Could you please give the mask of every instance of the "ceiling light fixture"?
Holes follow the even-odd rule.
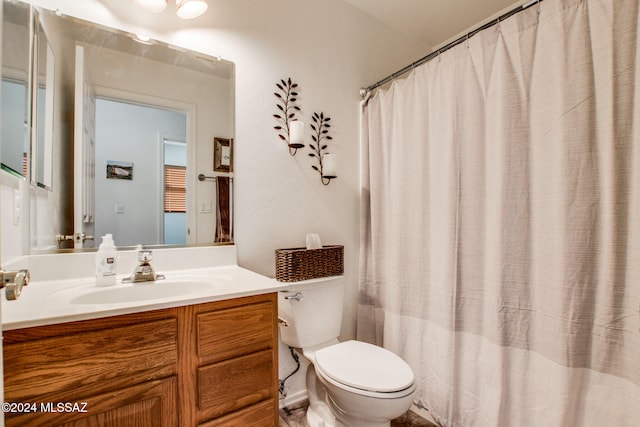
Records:
[[[183,19],[192,19],[202,15],[207,11],[208,7],[207,0],[175,0],[176,6],[176,12],[177,16]],[[167,6],[167,0],[134,0],[134,3],[149,11],[156,13],[164,11]]]
[[[167,0],[134,0],[135,3],[143,8],[152,12],[157,13],[161,12],[165,10],[167,6]]]
[[[208,8],[207,0],[176,0],[176,13],[180,18],[185,19],[192,19],[197,17],[205,13]]]

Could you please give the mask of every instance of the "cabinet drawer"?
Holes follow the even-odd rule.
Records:
[[[229,308],[199,313],[197,317],[197,350],[202,364],[223,360],[269,348],[274,344],[274,303],[266,301],[233,308]]]
[[[198,384],[198,403],[201,413],[200,420],[209,419],[223,415],[276,396],[276,387],[273,377],[275,363],[272,350],[266,350],[198,368],[197,374]]]
[[[205,423],[199,425],[199,427],[236,427],[240,426],[245,427],[278,427],[277,409],[276,402],[272,399],[267,400]]]
[[[177,371],[177,320],[173,318],[125,326],[11,344],[4,346],[5,400],[15,402],[34,401],[58,401],[62,395],[67,401],[104,392],[135,383],[174,375]]]

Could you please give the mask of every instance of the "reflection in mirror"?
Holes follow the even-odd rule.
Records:
[[[50,182],[41,182],[29,192],[31,251],[94,247],[98,245],[102,234],[112,233],[117,246],[177,244],[214,244],[217,208],[215,186],[211,181],[199,182],[196,175],[230,175],[213,171],[213,138],[233,139],[234,83],[233,63],[151,40],[144,43],[135,40],[133,35],[48,11],[38,9],[51,54],[45,49],[46,67],[54,70],[51,86],[45,77],[45,105],[52,105],[52,147],[40,146],[34,149],[39,154],[51,153],[52,169],[46,170],[47,159],[42,156],[42,171],[38,165],[38,176],[50,176]],[[130,180],[109,176],[108,167],[117,174],[131,172]],[[178,202],[166,200],[180,197]]]
[[[35,113],[36,131],[37,138],[32,139],[32,157],[35,161],[31,178],[33,184],[50,190],[52,185],[53,119],[53,101],[54,73],[55,63],[53,51],[49,43],[45,31],[38,19],[35,37],[35,50],[38,59],[34,63],[34,73],[37,77],[37,89],[35,105],[38,107]]]
[[[28,98],[30,27],[29,21],[30,13],[29,6],[23,3],[9,2],[4,2],[2,30],[2,123],[1,146],[2,160],[1,165],[2,169],[14,175],[27,177],[28,136],[29,119],[28,110]]]
[[[118,245],[132,246],[141,241],[157,244],[187,244],[186,228],[186,185],[187,149],[186,144],[187,114],[183,112],[97,97],[96,112],[95,162],[97,166],[95,180],[95,235],[99,236],[119,230]],[[182,190],[182,203],[178,203],[178,191]],[[182,169],[166,169],[170,165],[178,166]]]

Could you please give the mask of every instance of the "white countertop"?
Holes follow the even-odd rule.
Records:
[[[7,330],[48,325],[155,310],[277,292],[296,292],[312,286],[318,282],[344,278],[337,276],[287,283],[277,281],[237,266],[225,266],[172,271],[165,273],[166,278],[155,282],[123,283],[121,276],[115,286],[101,287],[95,285],[95,279],[91,278],[54,280],[31,283],[24,288],[20,297],[14,301],[8,301],[2,295],[2,329]]]
[[[28,268],[31,273],[31,282],[25,287],[17,300],[8,302],[2,291],[2,329],[8,330],[78,321],[216,301],[282,291],[296,292],[312,286],[318,282],[344,277],[338,276],[288,283],[284,283],[238,266],[234,246],[208,247],[155,250],[153,263],[156,273],[165,275],[165,279],[154,282],[122,283],[123,278],[129,276],[137,262],[137,253],[133,251],[118,251],[118,278],[116,286],[96,287],[93,271],[95,267],[95,253],[88,253],[31,255],[17,261],[12,269]]]
[[[165,272],[166,279],[155,282],[129,283],[121,283],[121,276],[115,286],[97,287],[93,278],[70,279],[52,281],[32,282],[25,288],[17,301],[8,301],[3,297],[2,317],[3,329],[7,330],[46,325],[147,311],[275,292],[289,288],[289,284],[279,282],[237,266],[218,267]]]

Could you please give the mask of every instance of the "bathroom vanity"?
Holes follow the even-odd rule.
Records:
[[[277,320],[276,293],[261,295],[98,319],[6,331],[4,335],[5,397],[6,402],[34,403],[36,411],[27,408],[21,413],[6,413],[6,425],[48,425],[72,423],[76,425],[221,426],[276,426],[278,405],[277,388]],[[76,409],[58,408],[59,403],[77,405]]]
[[[17,305],[7,305],[3,315],[5,400],[13,405],[5,415],[6,425],[145,426],[278,426],[278,374],[277,291],[284,286],[276,281],[232,265],[205,269],[165,271],[166,282],[122,285],[99,289],[88,279],[65,279],[40,282],[34,279],[24,291]]]

